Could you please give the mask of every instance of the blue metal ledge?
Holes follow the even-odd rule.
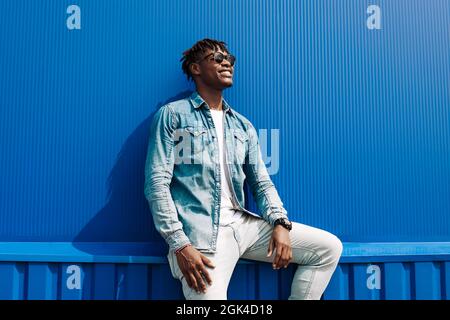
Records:
[[[155,255],[155,247],[159,247],[157,251],[162,253],[161,244],[132,242],[126,243],[98,243],[42,242],[0,242],[0,261],[71,262],[122,263],[147,263],[160,264],[168,262],[164,254]],[[366,262],[425,261],[441,261],[450,260],[450,242],[428,242],[362,243],[346,242],[344,246],[344,251],[340,263]],[[241,259],[240,263],[253,263]]]

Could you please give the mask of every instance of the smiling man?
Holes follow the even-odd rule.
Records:
[[[173,277],[181,281],[185,299],[227,299],[227,288],[236,264],[240,258],[267,262],[272,264],[274,270],[287,267],[291,262],[297,265],[293,279],[289,299],[320,299],[337,265],[342,252],[342,244],[338,238],[329,232],[296,222],[291,222],[263,161],[255,128],[250,121],[230,106],[222,96],[223,90],[233,85],[235,58],[228,50],[224,42],[210,39],[203,39],[182,54],[182,68],[187,77],[195,82],[196,90],[191,96],[165,105],[156,112],[151,125],[145,173],[145,195],[149,203],[156,228],[169,245],[168,259]],[[244,188],[245,181],[249,186],[261,214],[257,214],[245,209]]]

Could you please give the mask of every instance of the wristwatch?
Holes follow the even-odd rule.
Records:
[[[291,231],[292,227],[292,222],[285,218],[280,218],[274,221],[274,227],[278,225],[280,225],[282,226],[289,231]]]

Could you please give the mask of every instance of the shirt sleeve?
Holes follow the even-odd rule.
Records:
[[[287,212],[269,175],[265,164],[262,158],[261,151],[256,130],[250,123],[247,132],[249,136],[248,155],[247,153],[243,169],[249,186],[258,207],[262,214],[262,217],[273,226],[275,220],[282,218],[287,218]]]
[[[171,250],[175,250],[185,245],[190,243],[190,241],[184,232],[182,223],[179,221],[177,211],[172,197],[170,191],[170,185],[172,178],[175,160],[174,151],[174,134],[176,126],[174,113],[170,105],[165,105],[156,112],[151,122],[145,169],[145,179],[144,192],[150,208],[155,226],[157,230],[168,244]]]

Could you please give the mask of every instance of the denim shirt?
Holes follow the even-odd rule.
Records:
[[[263,219],[272,224],[279,218],[287,218],[287,213],[272,181],[262,158],[257,133],[250,121],[230,107],[223,98],[224,144],[227,162],[226,166],[231,181],[221,181],[217,135],[209,106],[195,90],[190,97],[165,104],[155,114],[151,124],[145,171],[145,183],[144,192],[150,208],[156,228],[172,251],[190,243],[199,251],[212,253],[216,251],[219,220],[222,183],[229,183],[233,198],[233,208]],[[244,188],[244,181],[247,181],[261,215],[245,209]]]

